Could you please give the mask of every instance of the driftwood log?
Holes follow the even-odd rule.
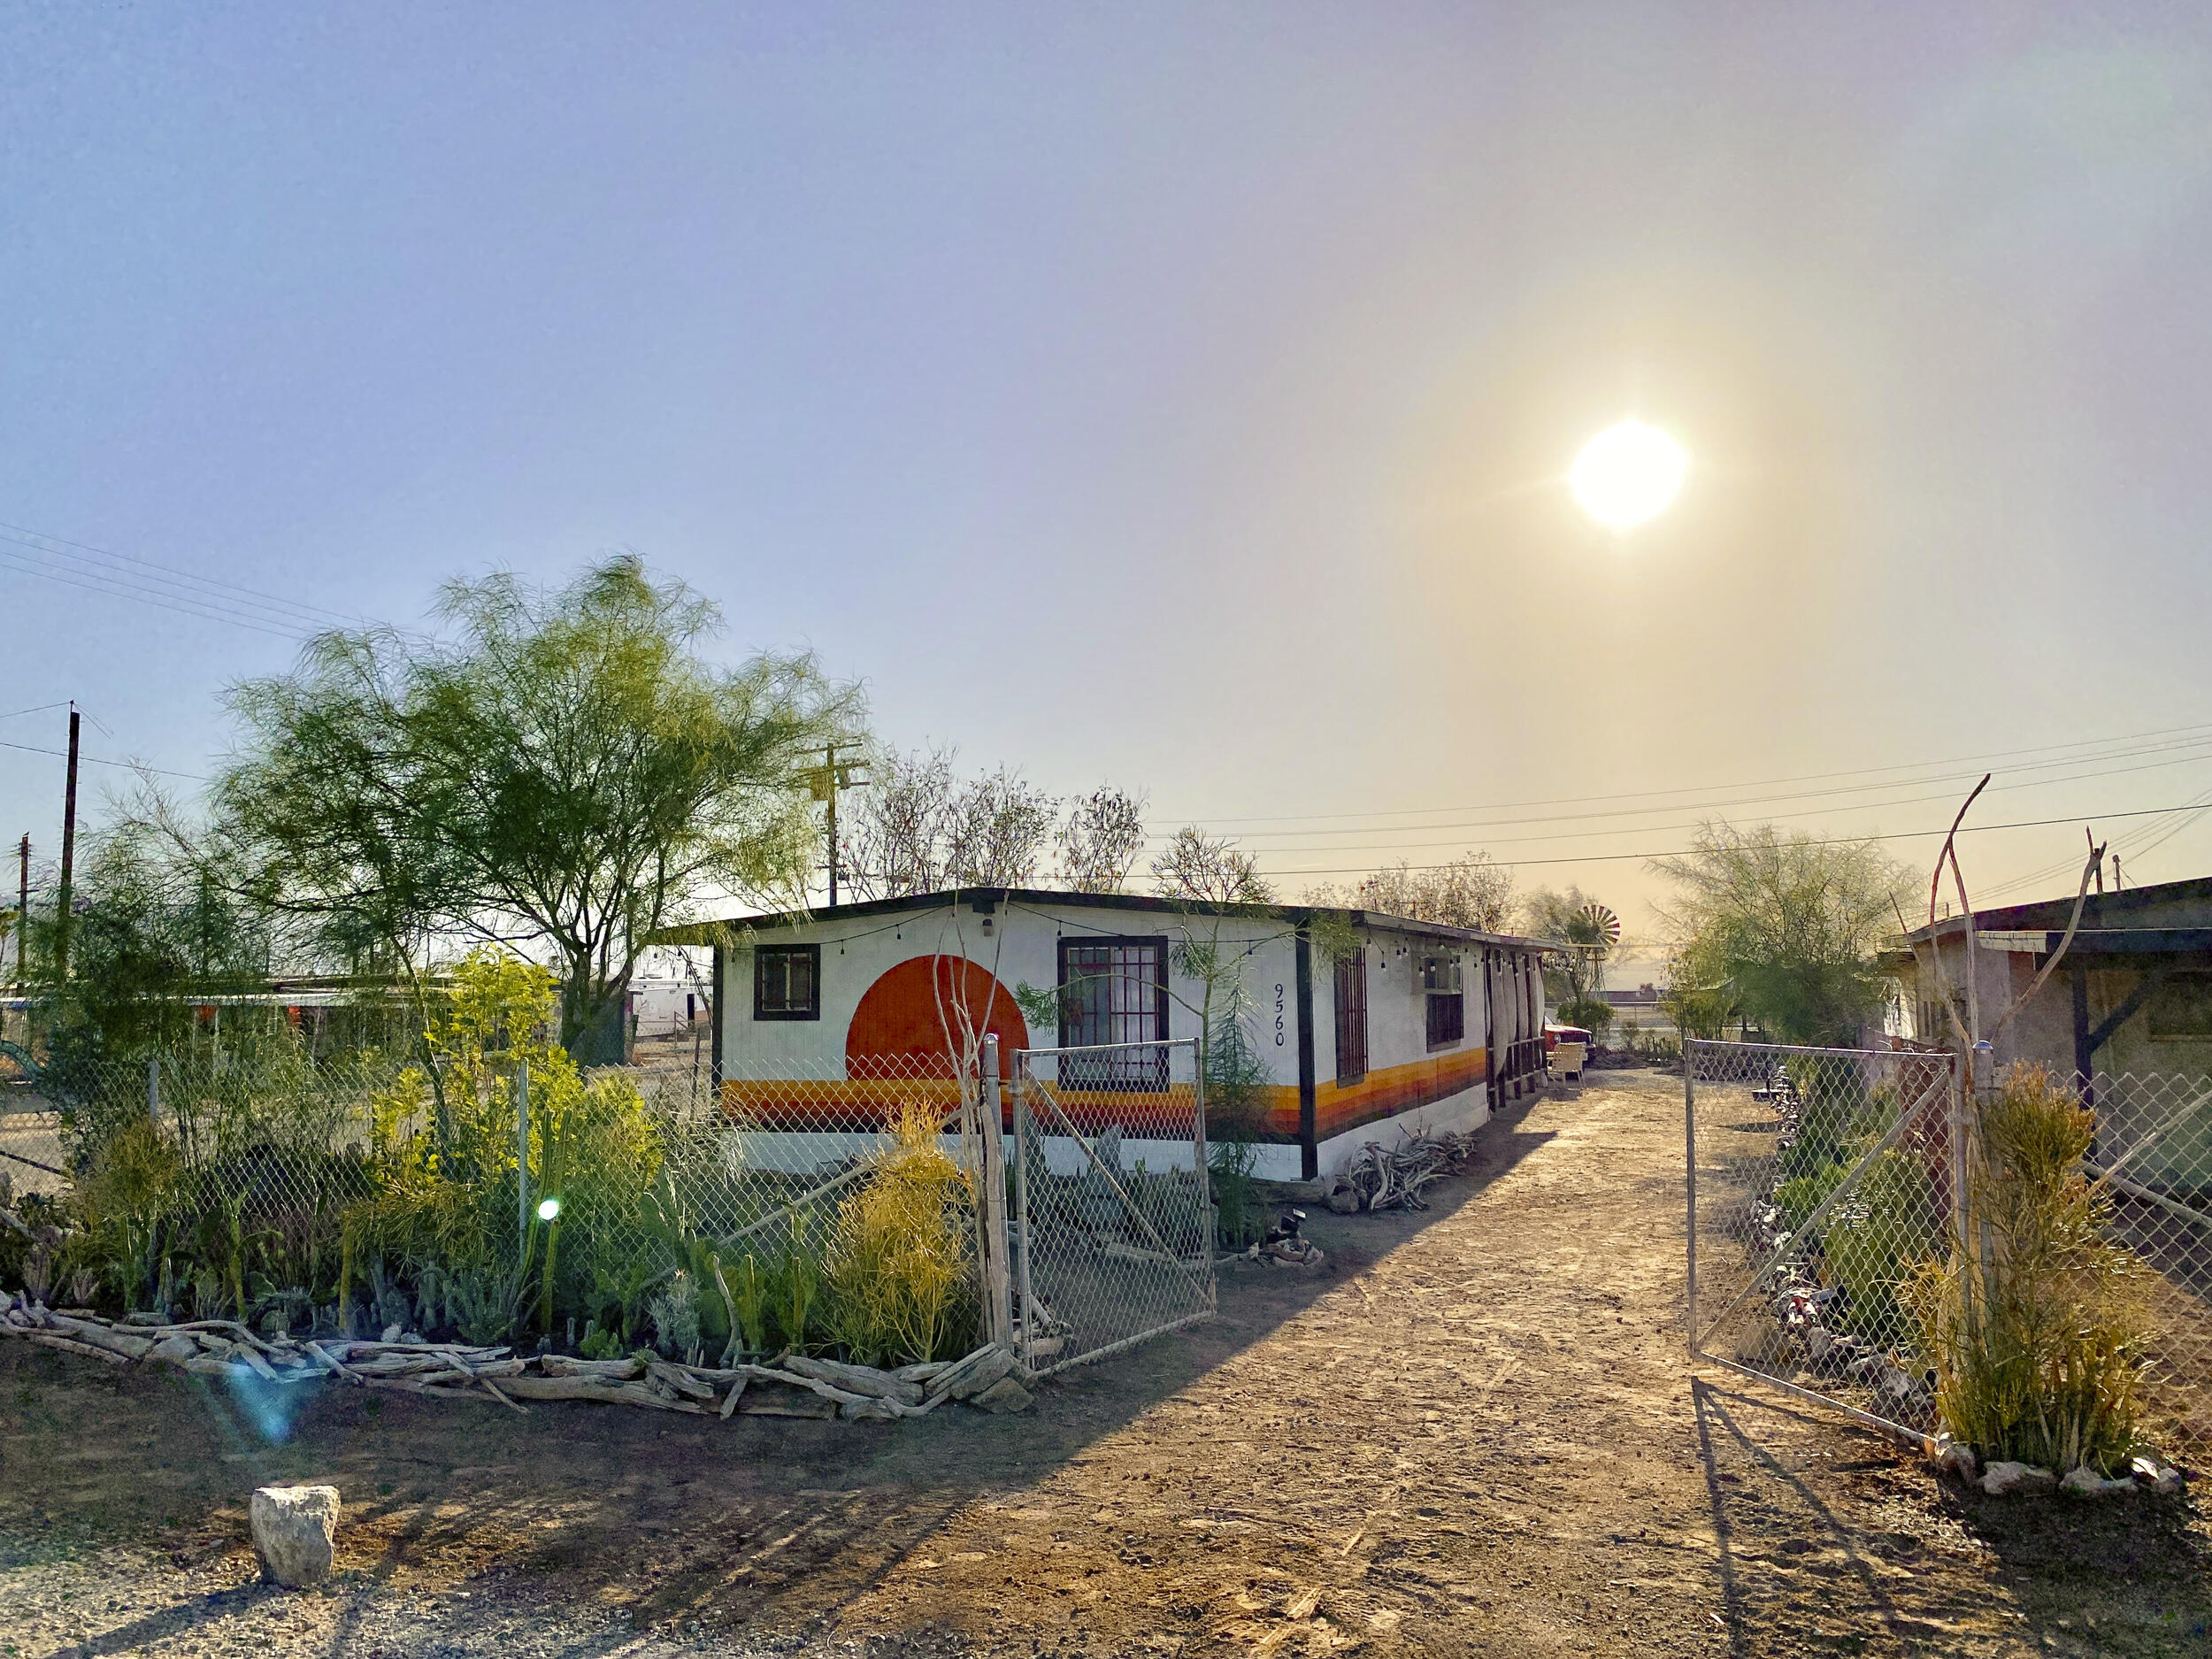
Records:
[[[886,1421],[926,1415],[949,1400],[972,1401],[1016,1371],[1014,1357],[1003,1345],[988,1344],[954,1362],[934,1362],[888,1371],[791,1353],[772,1362],[712,1368],[632,1357],[600,1361],[556,1354],[519,1356],[505,1347],[413,1340],[365,1341],[264,1337],[234,1320],[112,1322],[86,1309],[56,1311],[19,1294],[0,1304],[0,1333],[114,1364],[172,1363],[194,1375],[235,1377],[242,1371],[275,1386],[317,1381],[431,1397],[493,1399],[516,1411],[527,1411],[519,1402],[585,1401],[721,1417],[759,1416]]]

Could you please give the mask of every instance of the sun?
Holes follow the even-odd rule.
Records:
[[[1578,502],[1595,520],[1618,532],[1644,524],[1666,509],[1678,494],[1688,471],[1688,454],[1671,434],[1653,426],[1631,419],[1599,433],[1584,446],[1570,471],[1569,480]]]

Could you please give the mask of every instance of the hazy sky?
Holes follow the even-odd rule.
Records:
[[[2081,816],[2179,804],[2212,789],[2203,526],[2212,516],[2212,26],[2195,6],[1337,5],[852,9],[848,7],[10,7],[0,32],[0,522],[346,614],[413,622],[445,576],[503,565],[551,579],[626,547],[722,603],[730,651],[805,645],[868,687],[879,729],[1072,790],[1105,780],[1149,790],[1158,828],[1195,818],[1244,836],[1276,872],[1354,870],[1386,856],[1555,859],[1673,849],[1709,808],[1839,833],[1938,826],[1973,757],[2006,759],[1981,821],[2070,820],[1976,839],[1968,863],[1987,890],[2078,856]],[[199,773],[223,750],[222,687],[288,664],[296,641],[60,585],[51,557],[0,540],[0,713],[74,696],[103,723],[87,750]],[[1676,511],[1626,540],[1592,526],[1557,481],[1585,437],[1628,413],[1670,427],[1695,457]],[[60,762],[0,749],[0,833],[58,842]],[[2174,835],[2128,867],[2143,881],[2212,870],[2212,822],[2104,818],[2106,832]],[[1580,882],[1644,926],[1655,883],[1635,859],[1528,865],[1524,881]],[[58,748],[54,712],[0,721],[0,741]],[[1774,779],[1943,764],[1771,787]]]

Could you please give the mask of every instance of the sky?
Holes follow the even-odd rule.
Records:
[[[422,625],[442,580],[503,568],[550,582],[625,549],[720,603],[723,656],[803,649],[865,687],[876,731],[1072,793],[1105,781],[1147,793],[1156,830],[1193,821],[1240,839],[1287,888],[1485,847],[1527,885],[1578,883],[1655,944],[1665,883],[1645,865],[1712,813],[1837,836],[1878,833],[1922,865],[1972,777],[1998,773],[1966,850],[1978,898],[2071,890],[2085,821],[2124,845],[2131,883],[2212,868],[2212,819],[2154,810],[2212,798],[2212,701],[2202,673],[2212,411],[2212,17],[2187,5],[849,7],[12,6],[0,36],[0,716],[76,699],[89,756],[165,767],[187,794],[227,750],[227,687],[288,668],[307,627],[362,618]],[[1693,457],[1676,506],[1628,536],[1593,524],[1562,481],[1583,441],[1626,417],[1665,426]],[[51,708],[1,720],[0,836],[57,842],[65,720]],[[118,595],[112,572],[190,600],[197,615]],[[87,813],[126,772],[87,766]]]

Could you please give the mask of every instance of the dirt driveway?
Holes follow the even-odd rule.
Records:
[[[1026,1417],[947,1412],[904,1426],[678,1417],[546,1405],[528,1415],[328,1390],[280,1425],[199,1379],[106,1369],[19,1344],[0,1344],[0,1655],[311,1651],[368,1655],[832,1652],[1063,1654],[2046,1653],[2206,1654],[2212,1532],[2193,1508],[2138,1497],[2085,1506],[2002,1504],[1944,1487],[1881,1440],[1690,1374],[1680,1354],[1679,1085],[1631,1072],[1509,1111],[1484,1132],[1482,1160],[1424,1216],[1316,1219],[1326,1271],[1245,1269],[1225,1281],[1220,1320],[1048,1387]],[[338,1579],[300,1596],[254,1586],[242,1502],[252,1484],[308,1477],[334,1480],[348,1505]]]

